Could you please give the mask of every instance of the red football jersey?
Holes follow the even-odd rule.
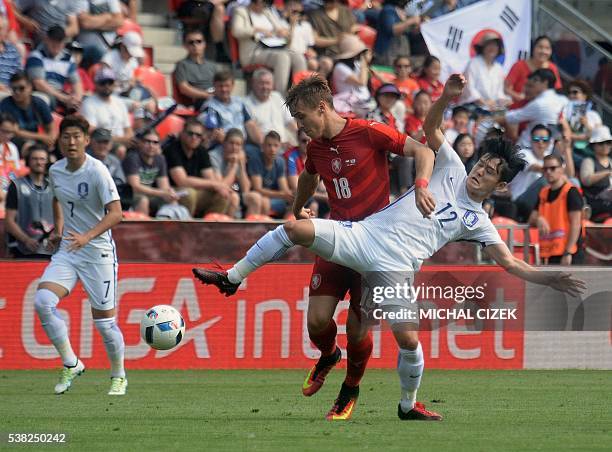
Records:
[[[377,122],[359,119],[348,119],[344,129],[332,139],[314,139],[308,144],[305,169],[311,174],[318,174],[323,181],[328,194],[332,219],[341,220],[358,221],[383,208],[389,203],[389,176],[387,151],[403,156],[403,149],[407,136],[390,127]]]

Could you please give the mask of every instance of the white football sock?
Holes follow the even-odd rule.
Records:
[[[416,396],[421,380],[424,367],[424,357],[420,342],[415,350],[400,349],[399,354],[398,367],[398,371],[401,387],[401,398],[400,402],[401,408],[405,413],[413,408],[416,401]]]
[[[77,364],[77,358],[71,346],[65,322],[61,316],[57,313],[56,307],[59,302],[59,297],[54,293],[47,289],[38,289],[35,295],[34,306],[44,330],[60,355],[64,365],[71,368]]]
[[[124,362],[124,348],[125,350],[124,339],[122,333],[117,325],[115,317],[110,318],[94,319],[94,323],[102,337],[111,365],[111,377],[125,377]]]
[[[265,264],[279,259],[289,249],[295,245],[289,238],[282,224],[281,225],[275,229],[268,232],[255,243],[247,252],[246,256],[235,264],[232,268],[228,270],[228,278],[231,283],[238,284],[251,273]]]

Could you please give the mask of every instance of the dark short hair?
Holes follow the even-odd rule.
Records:
[[[413,101],[416,101],[418,97],[425,95],[431,99],[431,96],[427,91],[423,90],[419,90],[414,96]]]
[[[215,73],[213,79],[213,83],[218,82],[224,82],[229,80],[233,81],[234,77],[231,71],[227,70],[222,70]]]
[[[273,130],[271,130],[265,135],[264,140],[264,141],[270,139],[278,141],[282,141],[279,133]]]
[[[238,137],[244,141],[244,135],[243,133],[240,129],[236,128],[232,128],[227,131],[225,135],[224,142],[228,142],[231,138]]]
[[[199,34],[202,36],[204,43],[206,43],[206,39],[204,33],[201,29],[195,28],[189,28],[183,32],[183,43],[187,43],[187,37],[190,35],[195,34]]]
[[[7,112],[1,112],[0,115],[0,124],[4,123],[5,122],[9,122],[13,124],[17,124],[17,121],[13,115]]]
[[[568,94],[569,92],[570,88],[575,87],[579,89],[586,95],[587,99],[590,99],[592,94],[592,89],[589,83],[585,80],[580,79],[576,79],[569,82],[568,87]]]
[[[564,165],[565,163],[565,161],[563,157],[559,154],[554,152],[548,155],[543,158],[544,161],[549,160],[556,160],[560,165]]]
[[[453,117],[459,114],[464,113],[468,115],[469,116],[470,115],[470,111],[465,107],[461,106],[457,106],[452,109],[452,117]]]
[[[555,75],[553,71],[549,69],[542,68],[534,71],[528,77],[529,80],[534,80],[536,79],[540,81],[546,82],[549,89],[554,87],[557,80]]]
[[[548,41],[552,49],[553,45],[551,38],[545,35],[541,35],[537,37],[536,37],[531,46],[530,52],[533,54],[534,49],[540,42],[545,40]]]
[[[411,61],[409,56],[407,55],[402,54],[395,57],[393,61],[393,66],[396,66],[401,59],[408,59],[412,66],[412,61]]]
[[[71,127],[75,127],[81,130],[85,135],[89,135],[89,131],[90,125],[88,121],[80,114],[72,114],[67,116],[62,120],[60,124],[59,129],[61,135],[67,128]]]
[[[473,137],[468,133],[459,133],[455,139],[452,146],[455,151],[457,147],[465,138],[469,138],[475,146],[475,141]]]
[[[63,27],[59,25],[52,25],[47,31],[46,35],[50,40],[57,41],[63,41],[66,37],[66,33],[64,27]]]
[[[501,161],[498,167],[498,172],[500,176],[500,182],[509,182],[513,180],[515,176],[525,168],[527,163],[520,152],[520,148],[507,139],[501,138],[494,138],[486,140],[483,144],[480,158],[486,161],[497,157]]]
[[[189,127],[197,126],[198,127],[204,129],[205,127],[203,123],[196,117],[192,116],[187,119],[184,124],[182,130],[184,131]]]
[[[331,108],[333,108],[333,98],[332,93],[327,81],[319,75],[317,74],[304,79],[290,89],[287,95],[285,105],[291,110],[295,110],[300,102],[305,106],[311,109],[317,108],[321,101],[325,103]]]
[[[434,63],[436,62],[440,63],[440,59],[432,55],[428,55],[425,59],[423,63],[423,69],[424,69],[430,66]]]
[[[21,80],[25,80],[28,84],[31,84],[31,82],[25,71],[19,71],[10,76],[9,83],[13,83],[21,81]]]
[[[30,146],[28,150],[28,154],[26,160],[26,166],[30,167],[30,160],[34,152],[44,152],[47,156],[48,159],[49,155],[49,151],[46,146],[40,143],[34,143],[34,144]]]
[[[549,137],[553,136],[552,135],[552,132],[550,128],[545,125],[541,124],[537,124],[531,129],[530,133],[532,134],[540,130],[543,130],[547,132]]]

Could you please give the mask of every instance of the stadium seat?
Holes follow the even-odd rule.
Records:
[[[203,220],[207,221],[216,222],[229,222],[234,221],[232,220],[234,219],[227,215],[219,213],[207,213],[203,218]]]
[[[262,64],[251,64],[243,67],[240,65],[239,52],[239,45],[238,41],[231,32],[229,24],[225,31],[227,36],[231,62],[234,69],[240,68],[245,75],[246,76],[253,73],[256,70],[263,67],[268,67]]]
[[[59,128],[60,124],[63,119],[63,116],[58,113],[54,111],[52,111],[53,125],[53,130],[56,135],[59,135]]]
[[[124,211],[122,212],[123,216],[123,220],[124,219],[128,221],[148,221],[153,219],[149,216],[139,212],[129,211]]]
[[[92,81],[94,80],[96,72],[102,67],[102,63],[97,63],[95,64],[94,64],[87,69],[87,72]]]
[[[259,215],[249,215],[245,217],[246,222],[247,221],[256,222],[266,222],[274,220],[269,216],[265,215],[257,214]]]
[[[316,74],[316,72],[315,71],[307,70],[303,70],[297,72],[293,74],[292,79],[292,84],[295,85],[299,83],[306,78]]]
[[[142,84],[151,90],[156,98],[168,96],[165,77],[164,74],[153,67],[147,67],[139,66],[135,72],[135,78],[139,80]]]
[[[612,217],[610,217],[605,220],[603,224],[607,226],[612,226]]]
[[[129,19],[124,19],[123,25],[117,30],[117,35],[122,36],[128,32],[133,31],[137,32],[141,37],[143,36],[143,32],[141,26],[135,22]]]
[[[160,123],[156,128],[161,140],[163,140],[169,135],[178,135],[182,131],[185,121],[184,119],[179,116],[175,114],[171,114]]]
[[[364,43],[369,49],[373,49],[376,40],[377,32],[375,29],[366,25],[359,25],[359,30],[357,33],[358,36]]]
[[[153,66],[154,58],[154,48],[155,47],[151,46],[144,45],[143,48],[145,55],[143,59],[142,60],[142,66],[147,67]]]

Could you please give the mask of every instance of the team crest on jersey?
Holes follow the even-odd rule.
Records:
[[[342,162],[340,158],[334,158],[331,162],[331,167],[333,172],[337,174],[339,174],[341,170],[342,166]]]
[[[322,279],[320,274],[314,274],[312,275],[311,284],[311,288],[314,290],[318,289],[320,286]]]
[[[475,211],[467,210],[463,216],[462,220],[465,225],[470,228],[474,226],[478,221],[478,216]]]
[[[78,195],[79,195],[81,199],[85,199],[88,195],[89,191],[89,187],[87,182],[80,182],[77,187]]]

